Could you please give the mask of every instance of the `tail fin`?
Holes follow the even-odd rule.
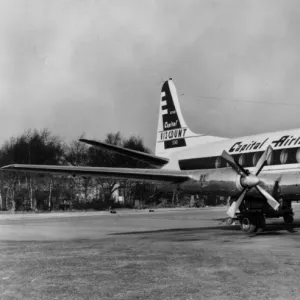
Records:
[[[176,89],[171,78],[168,81],[164,82],[161,92],[161,98],[159,115],[157,136],[155,154],[167,157],[169,153],[180,150],[181,148],[198,144],[203,143],[211,142],[217,140],[221,140],[222,138],[215,137],[198,134],[193,133],[187,126],[183,117],[181,111],[177,95]]]

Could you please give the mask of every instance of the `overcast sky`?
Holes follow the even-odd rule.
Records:
[[[299,0],[215,1],[138,0],[134,1],[124,0],[0,0],[0,143],[12,136],[17,135],[29,128],[41,129],[47,127],[67,140],[75,138],[85,131],[87,138],[103,139],[107,132],[121,131],[125,137],[133,134],[142,136],[147,146],[154,150],[161,87],[162,81],[172,77],[179,93],[182,110],[187,123],[194,132],[229,137],[300,127],[300,9]]]

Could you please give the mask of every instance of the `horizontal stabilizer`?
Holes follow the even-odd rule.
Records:
[[[84,139],[80,139],[80,141],[100,149],[103,149],[115,152],[121,155],[122,155],[138,160],[148,163],[157,167],[161,167],[169,162],[169,160],[165,158],[142,152],[130,149],[117,146],[97,141],[90,140]]]
[[[103,167],[70,166],[46,165],[13,164],[2,167],[1,170],[6,171],[17,171],[39,173],[58,174],[62,174],[76,176],[95,176],[107,178],[126,179],[133,181],[164,182],[168,182],[177,183],[185,181],[192,178],[184,171],[152,169],[117,168]]]

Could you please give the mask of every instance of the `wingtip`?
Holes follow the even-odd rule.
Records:
[[[91,140],[83,138],[79,139],[80,142],[83,142],[91,145],[99,143],[102,143],[100,142],[95,140]]]
[[[0,168],[1,170],[14,169],[15,168],[15,164],[9,164],[11,165],[6,165]]]

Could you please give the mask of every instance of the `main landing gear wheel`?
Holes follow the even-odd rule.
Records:
[[[265,215],[259,215],[257,218],[257,231],[258,233],[264,231],[264,230],[266,226],[266,220],[264,216]]]
[[[252,233],[256,231],[257,227],[255,218],[249,216],[245,216],[241,218],[240,223],[241,230],[246,233]]]
[[[285,214],[283,217],[284,221],[286,224],[290,224],[293,223],[294,220],[293,215],[289,214]]]

